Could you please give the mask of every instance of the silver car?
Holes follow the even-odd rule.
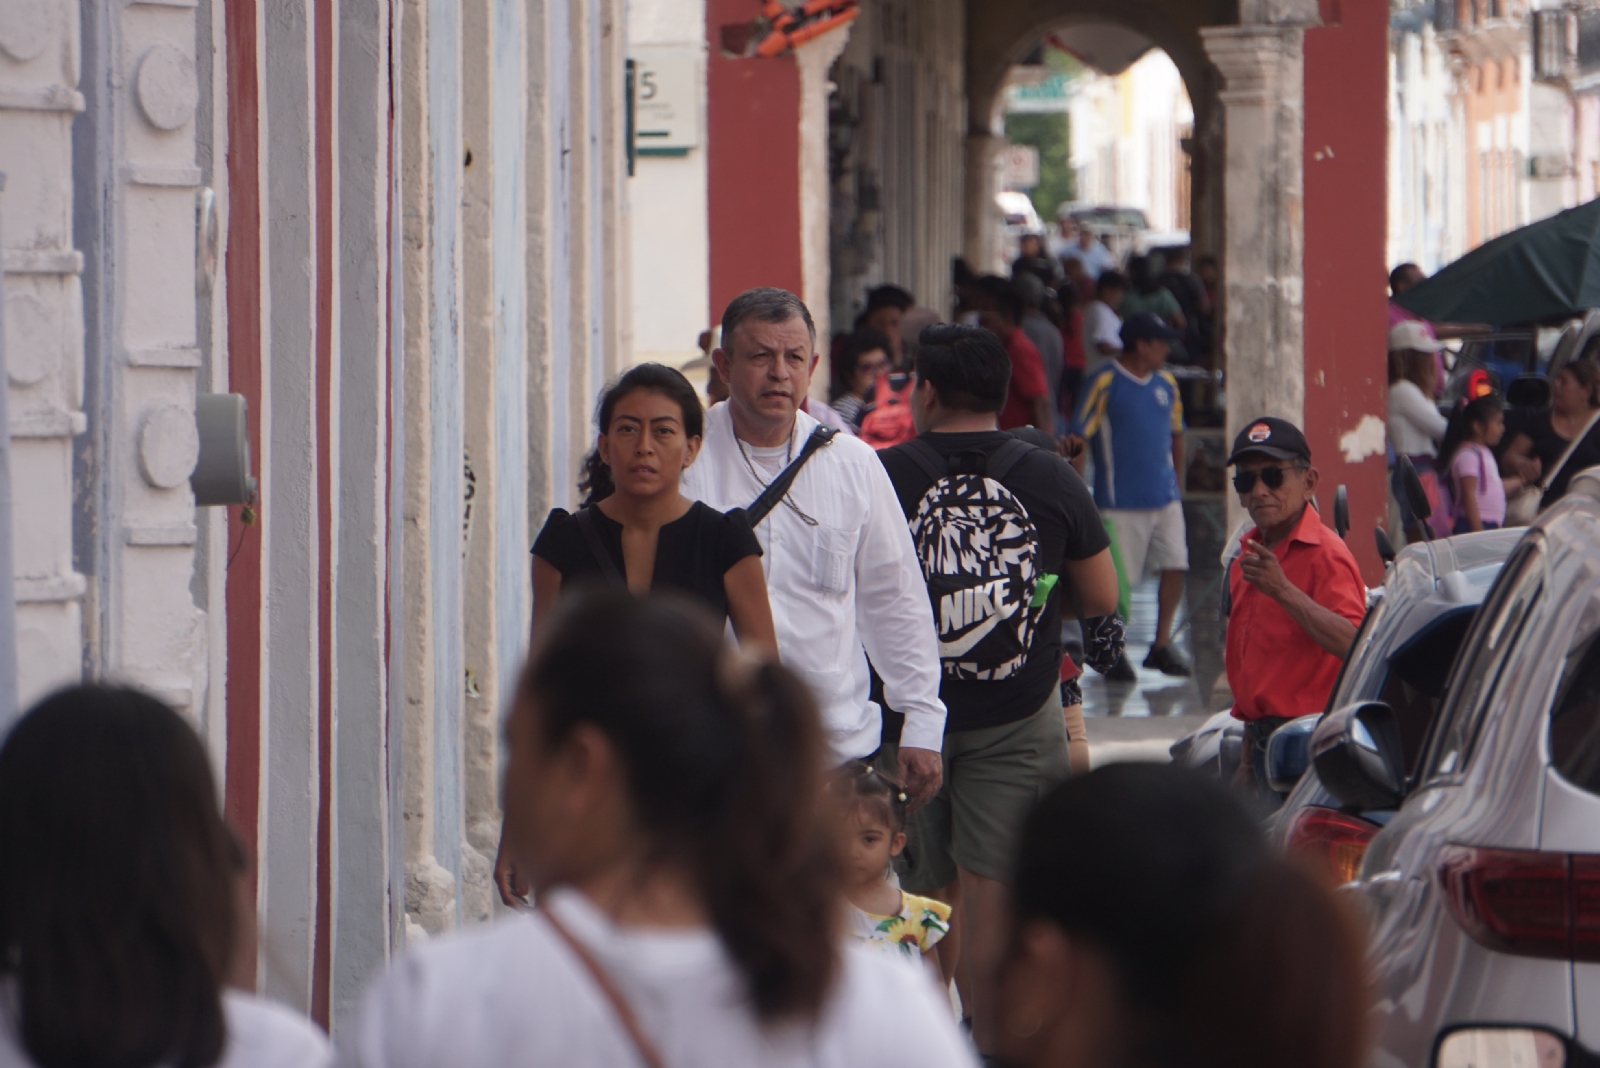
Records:
[[[1349,812],[1399,810],[1368,846],[1353,890],[1371,911],[1373,962],[1380,983],[1374,1064],[1383,1068],[1521,1063],[1587,1065],[1600,1047],[1600,472],[1599,467],[1575,477],[1567,497],[1540,517],[1513,550],[1468,632],[1413,772],[1406,768],[1399,718],[1384,702],[1364,702],[1330,712],[1312,735],[1311,750],[1320,780]],[[1509,1045],[1513,1052],[1483,1060],[1482,1050]]]

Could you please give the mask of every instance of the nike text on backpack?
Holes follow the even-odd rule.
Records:
[[[992,681],[1006,679],[1022,668],[1032,643],[1034,629],[1056,575],[1041,576],[1038,565],[1038,532],[1026,508],[1001,481],[1035,447],[1021,440],[1008,440],[988,458],[981,473],[952,473],[952,464],[921,438],[908,442],[907,455],[933,480],[908,521],[933,610],[945,678]]]

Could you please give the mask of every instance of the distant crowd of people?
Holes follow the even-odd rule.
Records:
[[[1548,404],[1526,409],[1507,405],[1507,392],[1520,376],[1541,374],[1537,360],[1509,359],[1497,353],[1490,325],[1428,322],[1395,301],[1425,279],[1418,265],[1405,263],[1391,271],[1388,349],[1388,432],[1392,472],[1391,487],[1401,527],[1408,541],[1528,524],[1539,511],[1561,497],[1575,472],[1600,463],[1600,333],[1589,337],[1548,375]],[[1432,514],[1424,521],[1412,508],[1398,462],[1403,456],[1416,473]],[[1447,340],[1475,346],[1474,355],[1446,368]]]
[[[1184,336],[1170,309],[1136,309],[1063,406],[1066,355],[1053,373],[1060,282],[967,278],[958,323],[928,322],[905,291],[876,293],[835,356],[835,405],[810,400],[820,347],[808,308],[783,289],[751,289],[727,305],[710,359],[724,400],[708,408],[679,371],[648,363],[628,370],[604,391],[576,510],[554,509],[533,545],[533,648],[507,718],[503,829],[493,879],[514,916],[411,949],[375,986],[331,1055],[303,1020],[226,989],[245,927],[233,903],[245,858],[222,823],[200,741],[175,713],[131,691],[86,687],[62,692],[27,714],[0,751],[0,1035],[0,1066],[110,1064],[432,1066],[477,1064],[954,1066],[972,1063],[1353,1068],[1362,1059],[1365,987],[1356,930],[1325,886],[1272,855],[1246,809],[1219,788],[1172,767],[1088,768],[1076,663],[1064,653],[1063,619],[1081,621],[1085,663],[1104,674],[1126,669],[1118,571],[1162,573],[1162,625],[1144,664],[1175,675],[1189,670],[1171,649],[1167,578],[1188,566],[1177,487],[1184,414],[1165,361]],[[1228,462],[1258,529],[1235,579],[1229,661],[1269,718],[1291,664],[1325,673],[1354,633],[1342,603],[1325,604],[1355,565],[1307,505],[1318,481],[1298,428],[1265,418],[1243,431]],[[1216,991],[1241,973],[1273,977],[1253,993],[1253,1025],[1216,1009]],[[1027,331],[1033,315],[1056,331],[1042,348]],[[138,875],[107,896],[103,871]],[[1094,461],[1092,492],[1073,464]]]

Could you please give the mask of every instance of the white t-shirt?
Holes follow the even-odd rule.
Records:
[[[1104,302],[1097,299],[1086,304],[1083,315],[1082,328],[1087,373],[1092,373],[1113,357],[1102,353],[1098,347],[1099,343],[1109,344],[1118,352],[1122,351],[1120,332],[1122,323],[1120,317]]]
[[[1431,400],[1425,397],[1420,388],[1409,380],[1403,379],[1389,385],[1387,408],[1387,423],[1391,445],[1399,456],[1436,455],[1436,445],[1444,436],[1448,422]]]
[[[228,1038],[225,1053],[216,1068],[321,1068],[331,1063],[331,1052],[323,1032],[302,1015],[272,1001],[236,991],[226,991],[222,997]],[[14,1034],[15,1025],[0,1012],[0,1068],[32,1068],[32,1063],[24,1054]]]
[[[975,1059],[938,993],[914,964],[875,956],[860,946],[846,946],[837,986],[817,1024],[766,1030],[745,1003],[743,982],[712,931],[620,928],[579,893],[568,890],[553,893],[550,906],[602,966],[669,1067],[705,1066],[975,1068]],[[355,1068],[456,1068],[462,1066],[637,1068],[641,1058],[593,978],[541,916],[524,913],[460,932],[414,949],[370,992],[357,1023],[340,1034],[340,1065]]]

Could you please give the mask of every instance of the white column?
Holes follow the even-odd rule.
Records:
[[[19,701],[23,707],[56,686],[82,677],[84,635],[82,603],[87,581],[74,567],[74,437],[87,428],[83,408],[83,317],[80,278],[84,258],[74,247],[73,119],[86,105],[78,90],[80,47],[76,6],[71,0],[5,0],[9,13],[0,22],[0,162],[8,181],[0,205],[4,243],[0,258],[5,276],[5,318],[13,517]]]
[[[1303,424],[1304,376],[1303,327],[1303,27],[1296,25],[1253,25],[1201,28],[1207,54],[1223,76],[1224,87],[1218,94],[1224,113],[1224,236],[1222,255],[1225,363],[1229,441],[1247,421],[1268,414]]]
[[[330,1025],[336,1029],[350,1017],[366,987],[387,965],[391,941],[390,909],[402,891],[391,883],[391,851],[400,847],[391,837],[387,598],[389,503],[388,366],[389,233],[390,5],[386,0],[341,0],[336,8],[335,77],[337,96],[333,158],[336,219],[335,365],[333,372],[335,501],[332,662],[333,680],[330,947]]]
[[[800,79],[799,176],[802,275],[802,297],[815,321],[821,350],[826,351],[831,334],[830,269],[830,222],[832,185],[829,173],[829,70],[848,42],[852,24],[848,23],[794,49]],[[825,367],[813,377],[811,393],[815,399],[826,402],[830,379]]]
[[[260,507],[263,562],[262,685],[262,751],[259,909],[261,922],[260,989],[305,1012],[311,1008],[317,890],[317,824],[319,812],[319,629],[320,538],[318,509],[317,362],[315,332],[317,293],[313,29],[311,0],[282,0],[259,6],[261,44],[264,285],[262,395],[262,439]]]

